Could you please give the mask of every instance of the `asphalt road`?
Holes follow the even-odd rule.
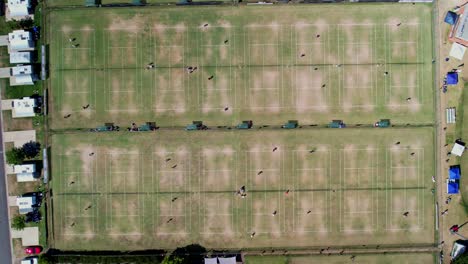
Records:
[[[12,241],[10,235],[9,213],[8,202],[7,180],[7,176],[5,172],[4,148],[3,137],[3,118],[1,118],[1,105],[0,108],[0,257],[1,255],[0,263],[13,263],[12,252]],[[1,101],[1,95],[0,98]]]

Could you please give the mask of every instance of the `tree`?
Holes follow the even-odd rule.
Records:
[[[38,264],[47,264],[54,263],[54,262],[50,256],[46,253],[47,254],[43,254],[39,255]]]
[[[468,264],[468,254],[466,253],[456,258],[452,263],[455,264]]]
[[[31,141],[26,143],[25,143],[22,148],[23,151],[25,155],[25,157],[30,159],[34,158],[39,154],[41,146],[40,143]]]
[[[25,154],[23,151],[23,149],[14,147],[14,148],[6,152],[6,160],[8,164],[14,164],[12,165],[18,164],[22,164],[25,158]]]
[[[185,261],[181,258],[176,256],[166,256],[162,262],[160,263],[163,264],[183,264],[184,262]]]
[[[180,247],[174,250],[169,257],[169,260],[173,260],[176,259],[181,262],[168,262],[171,264],[196,264],[203,263],[204,261],[204,257],[207,251],[204,247],[198,244],[192,244],[184,247]]]
[[[12,228],[18,230],[22,230],[24,229],[26,225],[25,221],[25,217],[22,215],[18,215],[14,217],[12,221]]]

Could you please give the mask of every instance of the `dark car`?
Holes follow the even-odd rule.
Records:
[[[37,223],[42,220],[40,213],[40,212],[36,209],[31,212],[27,213],[25,216],[25,222],[27,223],[32,222]]]

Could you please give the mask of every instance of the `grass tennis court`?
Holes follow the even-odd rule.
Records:
[[[288,119],[296,119],[303,123],[324,123],[334,118],[344,119],[347,123],[373,123],[378,119],[391,117],[393,123],[427,124],[433,122],[432,58],[431,29],[431,6],[425,5],[385,4],[335,5],[317,5],[281,6],[193,7],[109,8],[78,10],[52,10],[48,18],[51,59],[51,113],[50,124],[53,129],[87,127],[94,127],[105,122],[114,122],[120,125],[136,122],[156,121],[160,126],[182,126],[194,120],[202,120],[209,125],[233,125],[243,120],[252,120],[259,124],[279,124]],[[152,62],[157,66],[153,69],[145,69]],[[191,74],[187,67],[198,67]]]
[[[207,132],[164,131],[141,133],[120,132],[102,133],[57,134],[52,136],[52,163],[54,242],[57,249],[113,249],[172,248],[196,242],[208,248],[257,248],[272,247],[293,248],[317,246],[376,245],[392,245],[432,243],[434,235],[432,183],[433,167],[432,128],[392,129],[369,129],[299,129],[294,131],[274,130]],[[235,193],[244,185],[248,194],[244,199]],[[408,217],[403,216],[403,212],[410,212]]]

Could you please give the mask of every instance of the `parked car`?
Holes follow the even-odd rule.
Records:
[[[30,255],[34,255],[38,254],[42,252],[42,247],[40,246],[28,246],[30,247],[26,247],[24,251],[25,251],[26,254]]]
[[[39,211],[38,211],[36,207],[35,210],[26,214],[25,217],[25,222],[27,223],[32,222],[37,223],[42,220],[42,218]]]
[[[38,258],[36,257],[28,257],[24,259],[21,262],[21,264],[38,264]]]

